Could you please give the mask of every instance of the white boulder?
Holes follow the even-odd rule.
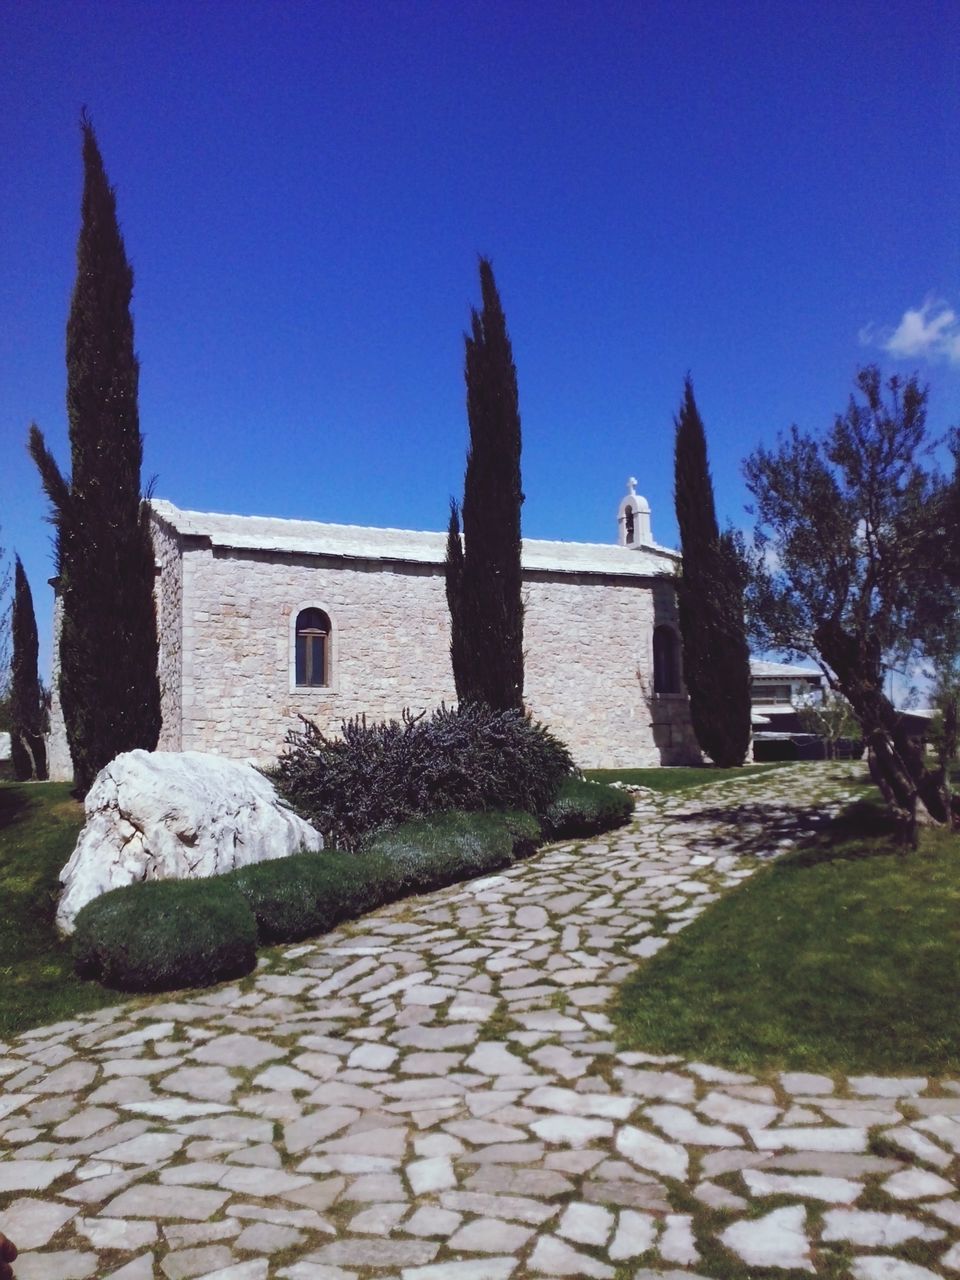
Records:
[[[312,826],[294,814],[278,796],[271,782],[251,765],[200,752],[151,752],[137,750],[119,755],[98,774],[85,800],[86,822],[71,857],[59,876],[63,889],[55,920],[62,933],[73,933],[75,916],[85,904],[111,889],[147,880],[198,878],[226,873],[237,867],[324,847],[322,837]]]

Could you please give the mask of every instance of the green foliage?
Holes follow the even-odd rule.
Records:
[[[109,892],[87,905],[78,915],[72,949],[78,974],[123,990],[158,991],[209,984],[246,974],[255,966],[255,945],[295,941],[327,932],[342,923],[409,894],[426,892],[503,867],[534,851],[540,839],[540,824],[528,813],[444,813],[379,834],[361,853],[328,850],[266,861],[224,875],[200,880],[145,882]]]
[[[860,398],[852,397],[846,412],[819,438],[793,427],[773,451],[760,447],[745,463],[746,482],[754,498],[757,520],[747,601],[752,635],[759,648],[815,658],[832,673],[832,686],[850,702],[870,751],[874,777],[903,824],[914,828],[918,797],[937,821],[948,820],[948,797],[883,691],[885,664],[895,657],[939,654],[957,631],[957,545],[960,540],[952,500],[955,485],[923,465],[931,444],[926,431],[927,392],[913,376],[904,382],[895,375],[883,386],[877,367],[867,367],[856,378]]]
[[[520,809],[541,815],[574,765],[565,746],[544,728],[515,710],[492,711],[482,704],[468,703],[455,710],[441,708],[428,717],[410,717],[369,726],[360,718],[344,723],[341,738],[328,739],[314,723],[304,718],[304,730],[288,734],[288,749],[270,774],[280,794],[336,847],[353,850],[372,832],[442,810]]]
[[[71,854],[83,821],[83,807],[69,796],[69,783],[0,784],[0,1042],[32,1027],[51,1024],[118,1001],[120,997],[75,977],[70,947],[60,940],[54,925],[59,873]]]
[[[207,985],[248,974],[256,964],[256,927],[252,912],[230,876],[205,879],[141,883],[113,890],[88,903],[77,915],[73,946],[75,966],[80,977],[98,979],[103,985],[127,991],[159,991]]]
[[[78,915],[75,947],[82,970],[121,990],[159,990],[222,980],[252,968],[254,936],[263,944],[314,936],[410,892],[423,891],[506,865],[532,852],[539,840],[539,824],[527,813],[445,813],[410,830],[403,827],[365,853],[298,854],[201,881],[150,882],[118,890],[94,901]],[[83,820],[82,807],[69,796],[69,784],[0,785],[0,1039],[120,1000],[117,993],[75,976],[71,944],[60,941],[54,926],[59,871],[70,856]]]
[[[945,772],[958,755],[958,710],[960,706],[960,657],[955,653],[938,664],[932,691],[932,703],[936,710],[930,730],[930,740],[936,753],[940,766]]]
[[[346,919],[354,918],[392,900],[389,880],[375,874],[376,867],[359,855],[329,849],[322,853],[303,853],[280,859],[271,860],[237,870],[229,875],[247,902],[256,922],[258,942],[262,944],[295,941],[327,932]]]
[[[379,833],[357,854],[334,850],[268,861],[229,874],[255,915],[259,942],[265,943],[294,941],[328,931],[344,920],[351,919],[410,894],[425,892],[500,868],[532,852],[540,840],[540,826],[530,814],[445,812]]]
[[[441,813],[380,833],[366,847],[360,858],[362,862],[372,858],[382,868],[380,874],[395,887],[395,896],[424,892],[499,869],[533,852],[541,838],[540,824],[530,813],[466,813],[453,811]]]
[[[743,618],[743,571],[731,537],[719,534],[708,462],[704,427],[695,402],[692,383],[688,375],[684,387],[684,397],[675,426],[675,500],[683,560],[677,584],[678,614],[683,645],[684,679],[689,694],[691,721],[701,749],[720,767],[742,765],[749,749],[751,722],[749,653]]]
[[[463,552],[459,552],[459,512],[452,510],[447,548],[446,585],[452,625],[451,655],[457,695],[461,702],[482,702],[497,710],[523,708],[523,625],[520,510],[523,500],[520,471],[521,433],[516,373],[504,315],[489,260],[479,259],[482,307],[472,311],[471,333],[465,336],[465,373],[470,440],[466,464],[462,510]]]
[[[945,831],[927,830],[918,856],[906,860],[896,847],[892,821],[875,800],[854,806],[820,839],[762,870],[711,907],[648,962],[623,987],[616,1016],[621,1046],[657,1053],[679,1053],[750,1072],[779,1069],[889,1074],[953,1074],[960,1070],[960,1008],[955,997],[960,979],[960,849]]]
[[[843,738],[855,739],[859,736],[860,727],[847,700],[841,695],[826,689],[821,696],[809,694],[799,700],[796,709],[801,728],[804,732],[818,735],[825,742],[827,758],[834,759],[838,742]]]
[[[13,652],[10,703],[11,729],[11,752],[15,776],[19,782],[32,779],[45,780],[47,776],[46,750],[43,736],[45,712],[43,693],[38,674],[38,636],[31,591],[21,562],[18,555],[15,561],[15,589],[12,613],[12,638]]]
[[[634,802],[630,794],[600,783],[571,778],[565,779],[545,814],[545,825],[551,839],[564,839],[590,836],[622,826],[633,817]]]
[[[56,563],[63,610],[60,640],[60,696],[78,789],[85,792],[99,770],[120,752],[157,746],[160,724],[153,556],[146,505],[141,503],[140,483],[142,451],[137,402],[139,366],[135,353],[130,303],[134,280],[117,222],[115,197],[106,175],[92,125],[82,117],[84,180],[76,278],[67,329],[67,400],[72,467],[70,481],[64,477],[36,425],[31,429],[29,446],[51,506],[56,533]]]
[[[11,610],[7,602],[11,583],[10,570],[6,560],[6,549],[0,544],[0,731],[9,731],[9,689],[10,675],[9,668],[11,655],[10,650]]]

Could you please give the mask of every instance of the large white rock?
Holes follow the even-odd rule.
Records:
[[[86,822],[71,857],[59,876],[63,889],[56,916],[57,927],[65,933],[72,933],[77,912],[87,903],[111,889],[146,880],[197,878],[225,873],[242,866],[324,846],[321,835],[282,803],[270,781],[250,765],[199,752],[151,752],[137,750],[119,755],[98,774],[85,800]]]

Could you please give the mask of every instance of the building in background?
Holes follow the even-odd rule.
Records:
[[[822,698],[826,683],[822,672],[817,669],[755,659],[751,659],[751,697],[753,734],[786,733],[799,733],[803,731],[797,709],[805,700]]]
[[[202,750],[266,765],[277,758],[287,734],[308,717],[333,736],[346,718],[362,715],[374,722],[455,702],[444,572],[446,533],[374,528],[180,510],[168,501],[151,501],[156,566],[163,724],[159,750]],[[649,506],[631,481],[619,507],[617,543],[593,544],[525,539],[523,545],[525,705],[564,741],[581,767],[681,764],[700,761],[683,682],[674,582],[679,555],[653,541]],[[51,712],[53,776],[70,776],[70,762],[56,693]]]

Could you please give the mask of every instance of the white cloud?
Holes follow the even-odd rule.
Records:
[[[928,297],[919,308],[906,310],[895,329],[879,329],[872,324],[865,326],[858,335],[862,345],[877,346],[896,358],[936,360],[945,359],[954,364],[960,364],[960,317],[944,300]]]

